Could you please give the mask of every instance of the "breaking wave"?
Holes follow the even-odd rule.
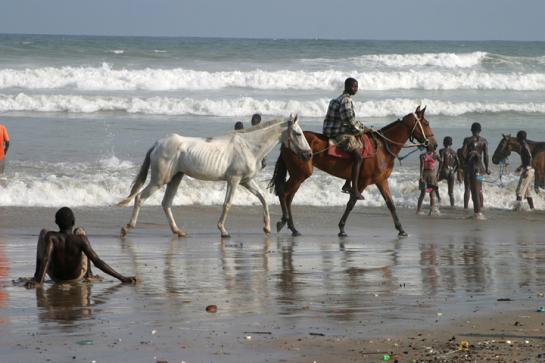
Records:
[[[52,207],[61,205],[80,206],[107,206],[115,204],[128,195],[131,183],[139,168],[140,164],[112,157],[93,162],[81,163],[53,163],[12,161],[5,180],[0,180],[0,206]],[[316,171],[314,175],[303,184],[294,200],[294,205],[329,206],[346,206],[347,195],[339,192],[343,182],[320,171]],[[225,197],[225,182],[205,182],[185,176],[180,186],[180,190],[174,201],[174,205],[222,205]],[[390,188],[397,206],[414,208],[419,194],[418,185],[418,171],[416,167],[396,167],[390,178]],[[488,178],[493,182],[486,184],[484,190],[487,207],[506,209],[512,208],[518,178],[512,174],[504,177],[505,186],[501,187],[493,181],[497,176],[493,175]],[[359,203],[365,206],[385,206],[384,202],[376,187],[371,186],[364,191],[365,200]],[[259,200],[240,187],[235,195],[234,204],[241,205],[259,205]],[[270,164],[256,179],[264,191],[274,168],[273,161],[269,160]],[[160,205],[164,192],[164,188],[146,201],[146,205]],[[463,186],[456,185],[455,190],[456,205],[460,208],[463,204]],[[268,202],[278,205],[278,198],[271,193],[265,192]],[[12,170],[40,170],[40,175],[32,175]],[[545,203],[542,198],[536,198],[536,208],[541,209],[545,208]],[[446,185],[442,182],[440,188],[442,195],[446,195]]]
[[[298,113],[306,117],[324,117],[330,100],[323,98],[305,101],[299,100],[274,100],[245,97],[218,100],[168,97],[151,97],[147,98],[135,97],[56,95],[29,95],[21,93],[17,95],[0,95],[0,111],[63,112],[85,113],[104,112],[119,112],[166,115],[192,115],[215,116],[247,116],[257,112],[267,115],[276,115],[294,113]],[[426,99],[393,98],[389,99],[361,102],[355,102],[356,112],[362,117],[371,117],[398,116],[406,114],[420,104],[428,106],[428,114],[455,116],[472,113],[522,112],[533,113],[545,113],[545,103],[529,102],[514,103],[508,102],[455,102]]]
[[[167,69],[114,69],[107,63],[100,67],[51,67],[19,69],[0,69],[0,89],[16,88],[27,89],[72,89],[90,91],[132,91],[217,90],[227,88],[243,88],[265,90],[336,90],[342,88],[347,71],[330,70],[316,71],[288,70],[266,71],[257,69],[249,71],[227,71],[211,72],[179,68]],[[361,88],[368,90],[416,89],[429,90],[454,90],[458,89],[538,91],[545,90],[545,73],[494,73],[471,70],[441,71],[427,71],[405,70],[403,71],[374,71],[366,72],[356,71],[348,72],[359,80]]]

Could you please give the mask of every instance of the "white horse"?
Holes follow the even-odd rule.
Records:
[[[197,179],[213,181],[227,181],[227,190],[222,213],[217,225],[222,237],[230,237],[225,227],[225,222],[236,188],[240,184],[257,197],[263,206],[264,214],[264,231],[267,235],[271,232],[269,211],[266,199],[254,178],[261,169],[261,161],[280,141],[303,159],[308,161],[312,156],[312,151],[298,123],[297,116],[287,119],[275,119],[244,130],[234,131],[222,136],[206,138],[187,137],[176,134],[169,135],[159,140],[148,151],[128,197],[117,204],[124,207],[135,197],[134,207],[130,222],[121,229],[121,237],[125,236],[130,228],[134,228],[141,208],[145,200],[167,183],[166,191],[162,201],[162,206],[173,233],[181,237],[186,236],[186,232],[177,226],[171,211],[172,202],[182,178],[186,174]],[[144,184],[151,166],[151,176],[149,184],[140,192],[139,191]]]

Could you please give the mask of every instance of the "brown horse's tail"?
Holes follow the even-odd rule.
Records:
[[[150,148],[146,154],[144,161],[139,171],[132,184],[132,187],[129,196],[124,199],[117,204],[117,206],[126,206],[136,195],[145,182],[148,172],[150,165],[150,155],[155,147],[155,145],[151,148]]]
[[[279,196],[283,189],[286,182],[287,172],[287,168],[285,163],[282,157],[282,153],[281,153],[276,163],[273,175],[268,185],[269,190],[273,190],[274,188],[275,195]]]

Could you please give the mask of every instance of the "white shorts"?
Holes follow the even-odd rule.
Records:
[[[535,170],[531,167],[528,167],[522,171],[516,190],[516,194],[517,198],[532,198],[532,188],[529,186],[534,179]]]

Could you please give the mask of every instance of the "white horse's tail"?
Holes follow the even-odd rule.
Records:
[[[138,193],[145,182],[147,177],[148,172],[150,165],[150,155],[156,145],[152,146],[146,154],[144,161],[139,171],[132,184],[132,187],[129,196],[124,199],[117,204],[117,206],[126,206]]]

